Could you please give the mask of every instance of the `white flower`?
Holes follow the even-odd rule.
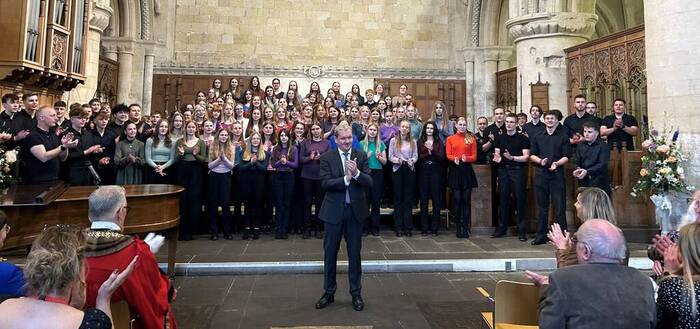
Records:
[[[682,167],[677,167],[677,170],[676,170],[679,175],[683,175],[684,173],[684,171]]]
[[[16,162],[17,158],[17,155],[15,150],[9,150],[5,152],[4,156],[8,163],[12,164],[12,163]]]

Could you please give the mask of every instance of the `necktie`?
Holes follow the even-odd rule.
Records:
[[[346,188],[345,197],[345,202],[346,204],[350,204],[351,203],[350,199],[349,188],[350,187],[349,184]],[[344,161],[343,166],[346,171],[347,169],[347,162],[349,158],[349,152],[343,152]]]

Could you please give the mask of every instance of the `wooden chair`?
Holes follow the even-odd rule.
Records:
[[[494,322],[497,328],[499,324],[532,325],[538,325],[539,288],[531,283],[518,282],[505,280],[502,280],[496,283],[495,301]]]
[[[112,321],[114,329],[131,329],[132,325],[132,319],[129,307],[126,301],[120,301],[116,302],[112,302],[111,305]]]

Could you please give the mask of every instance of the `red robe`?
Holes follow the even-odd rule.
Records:
[[[125,300],[129,305],[132,315],[139,314],[133,328],[138,329],[148,329],[177,328],[168,297],[170,282],[168,278],[159,268],[155,258],[148,245],[137,237],[130,237],[114,231],[88,231],[88,247],[86,253],[87,274],[86,283],[87,289],[86,308],[95,307],[97,293],[101,285],[115,269],[124,270],[137,254],[139,259],[134,270],[121,286],[113,293],[112,302]]]

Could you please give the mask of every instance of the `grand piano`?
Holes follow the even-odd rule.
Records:
[[[12,231],[5,241],[4,249],[29,246],[45,227],[58,224],[72,224],[89,227],[90,223],[88,219],[88,197],[97,188],[93,186],[70,186],[61,182],[43,185],[19,185],[11,187],[6,193],[0,195],[0,208],[7,214]],[[184,190],[181,186],[169,185],[152,185],[124,185],[129,209],[125,222],[124,233],[130,234],[165,231],[168,242],[168,274],[173,276],[177,242],[179,218],[179,194]]]

